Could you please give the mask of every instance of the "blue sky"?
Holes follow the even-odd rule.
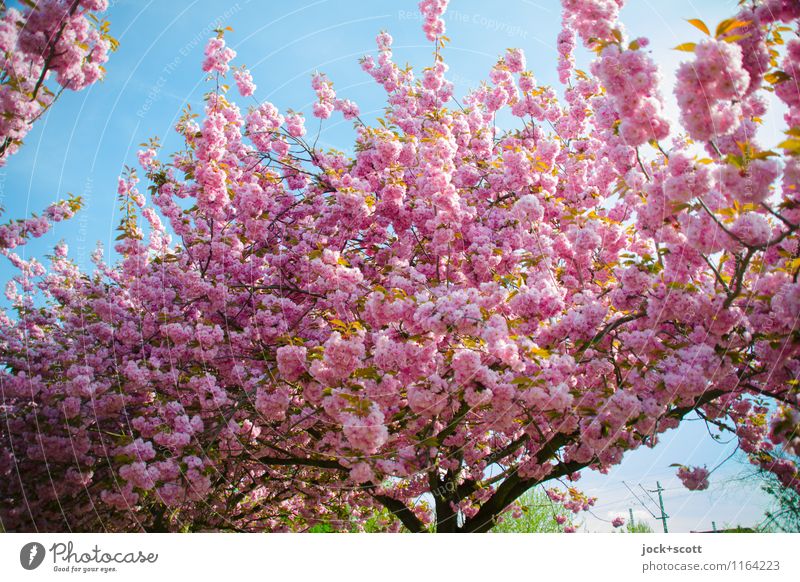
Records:
[[[235,63],[248,65],[259,87],[253,99],[237,101],[243,109],[267,99],[283,110],[289,108],[309,113],[313,97],[309,77],[314,70],[324,71],[334,82],[339,96],[357,100],[366,121],[379,115],[383,106],[381,89],[358,67],[358,57],[374,51],[374,36],[387,29],[395,39],[395,59],[421,68],[432,63],[431,46],[424,38],[414,0],[302,0],[174,1],[110,0],[111,32],[120,42],[120,50],[111,56],[106,80],[81,93],[67,93],[30,133],[23,148],[0,171],[0,204],[7,209],[3,219],[23,217],[70,193],[83,196],[87,206],[75,219],[57,226],[51,234],[25,248],[25,252],[42,256],[61,238],[69,243],[71,256],[85,267],[98,240],[110,249],[118,222],[115,180],[125,165],[135,165],[138,143],[159,135],[167,153],[180,147],[171,129],[187,103],[200,112],[206,87],[200,67],[204,43],[218,25],[233,27],[226,40],[239,53]],[[766,500],[756,485],[730,481],[748,467],[733,460],[715,472],[708,492],[688,492],[679,485],[671,462],[715,466],[732,452],[734,444],[714,444],[699,420],[667,434],[655,449],[631,452],[622,465],[605,476],[587,473],[580,485],[599,498],[595,516],[586,517],[586,526],[595,532],[612,529],[604,520],[627,512],[630,506],[658,532],[660,526],[638,503],[623,484],[623,479],[658,513],[637,484],[653,489],[657,479],[666,488],[665,499],[671,532],[711,528],[711,522],[750,525],[760,521]],[[557,84],[555,43],[560,11],[558,0],[507,0],[489,3],[477,0],[452,0],[446,18],[450,43],[444,52],[458,96],[477,85],[507,46],[525,48],[529,66],[541,84]],[[683,19],[700,17],[712,26],[733,13],[737,0],[629,0],[622,17],[630,36],[649,36],[654,57],[662,68],[667,109],[674,117],[676,109],[671,93],[673,71],[685,55],[670,48],[701,35]],[[347,150],[352,136],[351,125],[336,115],[324,124],[319,144]],[[766,120],[765,143],[779,134],[775,117]],[[11,276],[8,264],[1,264],[0,282]]]

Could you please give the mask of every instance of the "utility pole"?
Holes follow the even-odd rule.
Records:
[[[664,489],[661,487],[660,482],[656,481],[657,489],[650,491],[658,493],[658,497],[661,515],[660,518],[662,521],[664,533],[668,533],[667,520],[669,516],[665,513],[662,492]]]

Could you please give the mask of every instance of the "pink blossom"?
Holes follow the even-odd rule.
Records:
[[[236,56],[236,52],[229,48],[221,36],[210,38],[205,47],[205,58],[202,65],[203,71],[217,73],[221,75],[226,75],[230,68],[228,63]]]
[[[362,462],[355,465],[350,471],[350,475],[354,482],[359,483],[363,483],[372,481],[374,479],[374,475],[371,469],[367,463]]]
[[[698,490],[703,490],[707,489],[709,484],[708,480],[709,472],[706,468],[696,467],[693,468],[682,466],[678,469],[677,474],[684,486],[688,489],[693,491]]]
[[[375,453],[389,438],[388,431],[384,423],[385,419],[383,413],[373,404],[370,408],[369,413],[365,416],[350,414],[345,414],[343,425],[343,432],[352,447],[364,453],[369,454]]]
[[[768,219],[763,215],[752,212],[748,212],[737,218],[730,230],[744,243],[750,245],[757,246],[765,244],[771,239],[772,227]]]
[[[251,73],[244,69],[234,71],[233,75],[239,91],[239,93],[244,97],[252,96],[256,89],[256,85],[253,83],[253,79]]]
[[[419,8],[424,18],[423,29],[428,40],[433,41],[445,33],[445,24],[441,17],[446,10],[449,0],[422,0],[419,4]]]
[[[684,63],[678,68],[675,90],[681,112],[681,121],[693,139],[703,141],[714,139],[732,132],[740,123],[741,107],[737,102],[743,97],[750,80],[749,75],[742,65],[742,49],[736,44],[709,39],[698,43],[695,49],[695,62]]]
[[[276,350],[278,368],[282,376],[288,381],[294,381],[305,372],[306,348],[299,346],[284,346]]]

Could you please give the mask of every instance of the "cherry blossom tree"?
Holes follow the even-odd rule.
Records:
[[[607,471],[633,449],[656,446],[660,435],[692,416],[733,434],[753,462],[797,490],[800,272],[800,38],[800,4],[792,0],[749,1],[715,28],[694,20],[705,39],[677,47],[690,53],[676,74],[680,124],[666,119],[656,66],[643,38],[629,38],[617,16],[623,0],[563,0],[563,28],[558,37],[560,90],[538,84],[521,50],[509,49],[492,68],[487,82],[459,101],[446,75],[445,0],[423,0],[424,32],[434,48],[434,62],[419,75],[394,63],[390,34],[377,35],[377,55],[363,58],[360,65],[387,93],[386,111],[370,126],[322,73],[312,79],[318,123],[336,114],[352,121],[356,136],[352,154],[318,148],[301,115],[264,102],[243,112],[231,98],[224,79],[231,76],[243,96],[255,92],[251,73],[235,66],[222,32],[208,43],[203,68],[213,82],[202,116],[188,110],[177,125],[186,147],[169,157],[160,156],[156,140],[138,154],[148,187],[142,193],[135,169],[123,174],[117,187],[124,215],[116,248],[120,261],[107,265],[99,248],[93,273],[80,272],[62,243],[45,264],[4,251],[19,272],[6,288],[15,313],[0,318],[2,416],[0,431],[0,518],[6,530],[282,531],[366,519],[380,509],[409,531],[486,532],[531,488],[543,485],[550,499],[577,513],[594,503],[574,485],[584,470]],[[784,109],[787,137],[770,149],[757,141],[769,94]],[[681,466],[681,474],[695,489],[704,486],[709,471]],[[588,71],[576,70],[573,54],[579,41],[594,56]],[[517,129],[499,131],[497,114],[514,116]]]

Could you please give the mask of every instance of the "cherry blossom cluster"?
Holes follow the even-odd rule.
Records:
[[[105,71],[103,65],[108,59],[109,52],[116,47],[116,42],[108,33],[108,23],[97,20],[97,14],[107,9],[108,0],[41,0],[33,3],[25,3],[21,9],[9,8],[3,3],[0,9],[0,53],[3,63],[0,78],[0,166],[16,151],[33,124],[53,103],[63,89],[79,91],[93,84],[103,77]]]
[[[0,251],[11,249],[24,245],[31,238],[39,238],[51,229],[52,223],[71,218],[82,205],[80,198],[71,198],[68,200],[56,202],[47,207],[41,216],[36,216],[26,219],[17,220],[4,224],[0,224]]]
[[[252,96],[256,89],[257,88],[253,80],[251,73],[245,69],[241,69],[234,72],[233,75],[239,92],[242,97],[247,97]]]
[[[449,0],[422,0],[419,4],[419,8],[424,18],[423,29],[429,41],[434,41],[439,37],[443,35],[445,31],[445,24],[442,15],[446,10]]]
[[[577,30],[586,47],[601,43],[612,42],[614,38],[614,30],[619,28],[618,17],[619,11],[624,4],[624,0],[563,0],[564,17],[569,26],[564,29]]]
[[[205,58],[202,65],[202,70],[211,73],[217,73],[221,75],[226,75],[230,69],[229,62],[237,55],[234,50],[227,46],[221,31],[216,38],[210,39],[205,48]],[[245,79],[241,72],[236,78],[237,82],[241,82],[240,79]]]
[[[749,86],[750,76],[744,67],[742,49],[738,45],[724,41],[711,39],[700,42],[695,49],[695,61],[681,64],[676,75],[675,92],[681,112],[681,122],[691,137],[698,141],[704,142],[714,137],[727,135],[736,128],[742,115],[740,102]]]
[[[709,485],[708,476],[709,478],[709,471],[703,467],[696,467],[692,468],[683,466],[678,469],[677,475],[687,489],[694,491],[707,489]]]
[[[669,125],[662,112],[663,106],[658,90],[659,80],[657,68],[651,58],[647,56],[643,50],[623,49],[616,44],[609,44],[602,50],[600,58],[592,64],[592,71],[606,90],[610,101],[609,106],[614,109],[619,120],[618,132],[621,137],[632,146],[637,146],[652,140],[662,140],[669,135]],[[638,39],[637,46],[643,48],[647,46],[647,39]]]

